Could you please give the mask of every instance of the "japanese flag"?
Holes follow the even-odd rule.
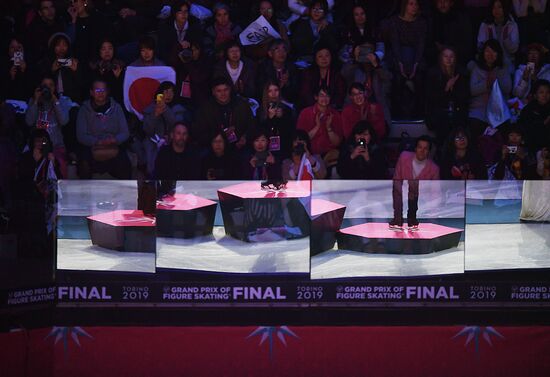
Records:
[[[155,93],[161,82],[169,81],[175,84],[176,80],[176,74],[173,68],[165,66],[143,67],[133,67],[129,66],[126,70],[123,87],[124,93],[124,103],[127,110],[133,113],[141,120],[143,119],[143,112],[145,108],[153,102]]]
[[[302,156],[302,157],[297,178],[297,180],[311,180],[315,177],[314,176],[313,170],[311,164],[307,158],[305,152]]]

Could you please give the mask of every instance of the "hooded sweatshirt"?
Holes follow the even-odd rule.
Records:
[[[95,145],[101,140],[113,135],[119,145],[126,141],[129,137],[129,132],[127,122],[121,107],[116,101],[110,98],[110,104],[107,110],[101,113],[98,112],[92,107],[90,99],[84,102],[79,111],[77,119],[77,138],[80,143],[86,146],[91,147]]]

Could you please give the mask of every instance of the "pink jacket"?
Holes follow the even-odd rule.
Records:
[[[393,179],[404,180],[410,180],[415,179],[413,176],[413,168],[412,163],[415,156],[414,152],[405,151],[401,153],[396,166]],[[439,167],[430,159],[428,159],[426,165],[419,175],[416,179],[421,180],[439,180]]]

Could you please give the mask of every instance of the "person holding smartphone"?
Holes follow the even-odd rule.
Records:
[[[296,130],[292,143],[292,149],[290,158],[285,159],[282,164],[282,175],[284,180],[325,179],[327,172],[326,167],[324,162],[320,155],[315,155],[310,153],[311,143],[308,134],[302,130]]]
[[[269,142],[269,132],[263,128],[258,128],[251,133],[251,139],[252,154],[248,161],[248,173],[245,178],[255,180],[264,180],[281,178],[281,172],[280,161],[268,150]]]
[[[2,74],[5,81],[5,85],[1,90],[3,91],[5,98],[19,100],[24,100],[28,99],[30,75],[28,74],[23,45],[18,38],[12,38],[9,43],[6,58],[2,63]]]
[[[513,95],[525,101],[529,100],[529,95],[531,94],[531,90],[535,81],[543,79],[550,81],[550,64],[543,64],[544,58],[548,50],[541,44],[537,43],[532,43],[527,46],[526,60],[525,64],[520,64],[515,72],[514,78]]]
[[[387,164],[383,150],[377,142],[376,134],[373,127],[368,121],[362,120],[357,123],[353,128],[351,135],[341,148],[337,168],[340,178],[345,179],[385,179],[387,174]]]
[[[261,105],[259,113],[259,117],[261,126],[269,130],[271,134],[270,139],[270,150],[281,158],[288,157],[291,147],[292,138],[295,128],[295,117],[292,109],[282,100],[280,86],[275,82],[268,82],[264,88]]]
[[[117,102],[122,103],[123,101],[123,93],[122,93],[125,63],[115,57],[115,48],[112,39],[104,38],[100,44],[97,52],[98,58],[89,64],[91,72],[91,79],[100,78],[106,81],[111,89],[111,95]]]

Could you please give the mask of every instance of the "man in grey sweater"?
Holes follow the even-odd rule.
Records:
[[[90,100],[84,102],[79,111],[77,119],[77,139],[82,145],[82,152],[80,158],[80,178],[89,179],[95,173],[108,173],[118,179],[131,179],[131,167],[129,159],[122,144],[126,142],[129,137],[128,125],[123,111],[120,105],[109,96],[109,92],[106,81],[96,80],[92,83],[90,94]]]

